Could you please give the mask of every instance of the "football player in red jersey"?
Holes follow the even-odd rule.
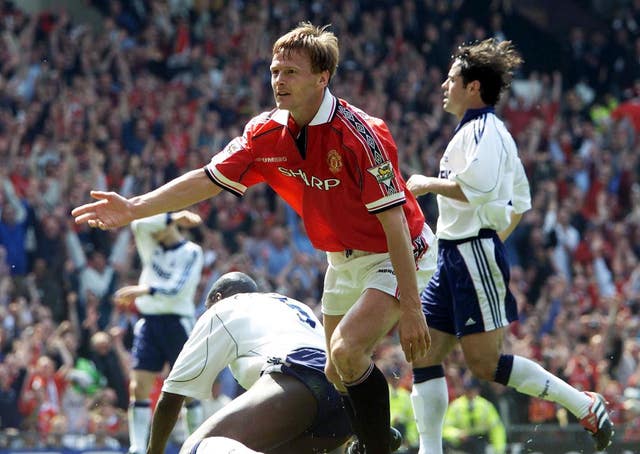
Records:
[[[72,213],[77,223],[87,222],[92,228],[111,229],[157,213],[182,209],[226,190],[240,197],[252,185],[266,181],[302,218],[310,240],[316,248],[327,252],[328,263],[322,300],[323,318],[329,353],[325,374],[345,395],[345,403],[352,411],[354,430],[367,453],[388,453],[390,440],[388,387],[384,376],[370,359],[376,345],[396,324],[406,359],[412,361],[425,355],[430,345],[430,338],[418,295],[418,288],[424,288],[435,268],[434,238],[414,197],[407,189],[398,169],[397,148],[386,124],[333,95],[327,87],[339,61],[338,38],[326,28],[303,23],[278,39],[274,44],[270,69],[276,108],[255,117],[246,125],[242,136],[235,138],[203,168],[193,170],[148,193],[127,199],[114,192],[90,192],[97,201],[75,208]]]

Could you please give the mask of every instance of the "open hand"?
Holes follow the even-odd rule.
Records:
[[[131,209],[131,201],[114,192],[91,191],[90,195],[99,201],[86,204],[73,209],[71,213],[74,218],[76,224],[87,223],[90,227],[105,230],[124,226],[130,223],[134,218]]]
[[[408,310],[400,317],[398,324],[398,329],[400,337],[400,342],[407,361],[412,362],[424,357],[427,353],[431,345],[431,339],[424,315],[420,309]]]

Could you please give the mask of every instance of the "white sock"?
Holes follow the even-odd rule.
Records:
[[[448,391],[445,377],[440,377],[419,383],[414,383],[411,395],[412,405],[419,434],[420,442],[419,454],[442,454],[442,432],[444,419],[448,404]]]
[[[514,355],[513,358],[513,367],[509,378],[508,385],[520,392],[527,395],[558,403],[563,406],[579,419],[586,415],[592,402],[591,398],[586,394],[578,390],[549,372],[535,362],[523,357]]]
[[[128,423],[130,446],[129,453],[144,454],[146,451],[147,443],[150,430],[151,419],[152,413],[149,400],[144,401],[138,401],[134,404],[129,406],[128,413]]]
[[[203,423],[204,419],[204,413],[203,408],[199,401],[197,401],[187,405],[187,413],[186,418],[188,431],[190,435]]]

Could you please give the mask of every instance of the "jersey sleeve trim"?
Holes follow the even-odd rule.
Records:
[[[228,179],[223,175],[214,167],[207,165],[204,169],[206,174],[212,182],[236,196],[238,197],[242,197],[247,189],[247,187],[241,184]]]
[[[392,194],[376,201],[366,205],[367,210],[372,214],[376,214],[387,210],[396,206],[400,206],[407,202],[404,193],[395,193],[397,194]]]

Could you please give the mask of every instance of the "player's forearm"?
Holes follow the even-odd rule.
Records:
[[[171,393],[162,392],[154,413],[152,423],[149,442],[147,449],[147,454],[164,454],[168,439],[176,423],[184,400],[183,396]]]
[[[405,306],[402,310],[420,308],[420,304],[417,287],[416,266],[412,248],[410,234],[406,218],[400,206],[392,210],[398,210],[397,214],[391,214],[382,221],[386,236],[388,249],[391,261],[397,281],[400,298],[400,304]]]
[[[439,195],[460,201],[465,202],[469,202],[461,187],[458,183],[452,180],[445,179],[441,178],[432,178],[432,181],[430,185],[430,192]]]
[[[407,188],[417,197],[428,193],[432,193],[464,202],[468,202],[468,199],[457,182],[443,178],[429,177],[422,175],[412,175],[407,182]]]
[[[170,211],[177,211],[216,195],[221,191],[220,187],[212,183],[202,168],[191,171],[171,181],[152,191],[142,195],[130,198],[132,212],[136,219],[142,218]]]
[[[511,215],[511,221],[508,227],[502,231],[497,233],[501,241],[504,242],[515,229],[519,223],[523,215],[522,213],[518,213],[512,212]]]

